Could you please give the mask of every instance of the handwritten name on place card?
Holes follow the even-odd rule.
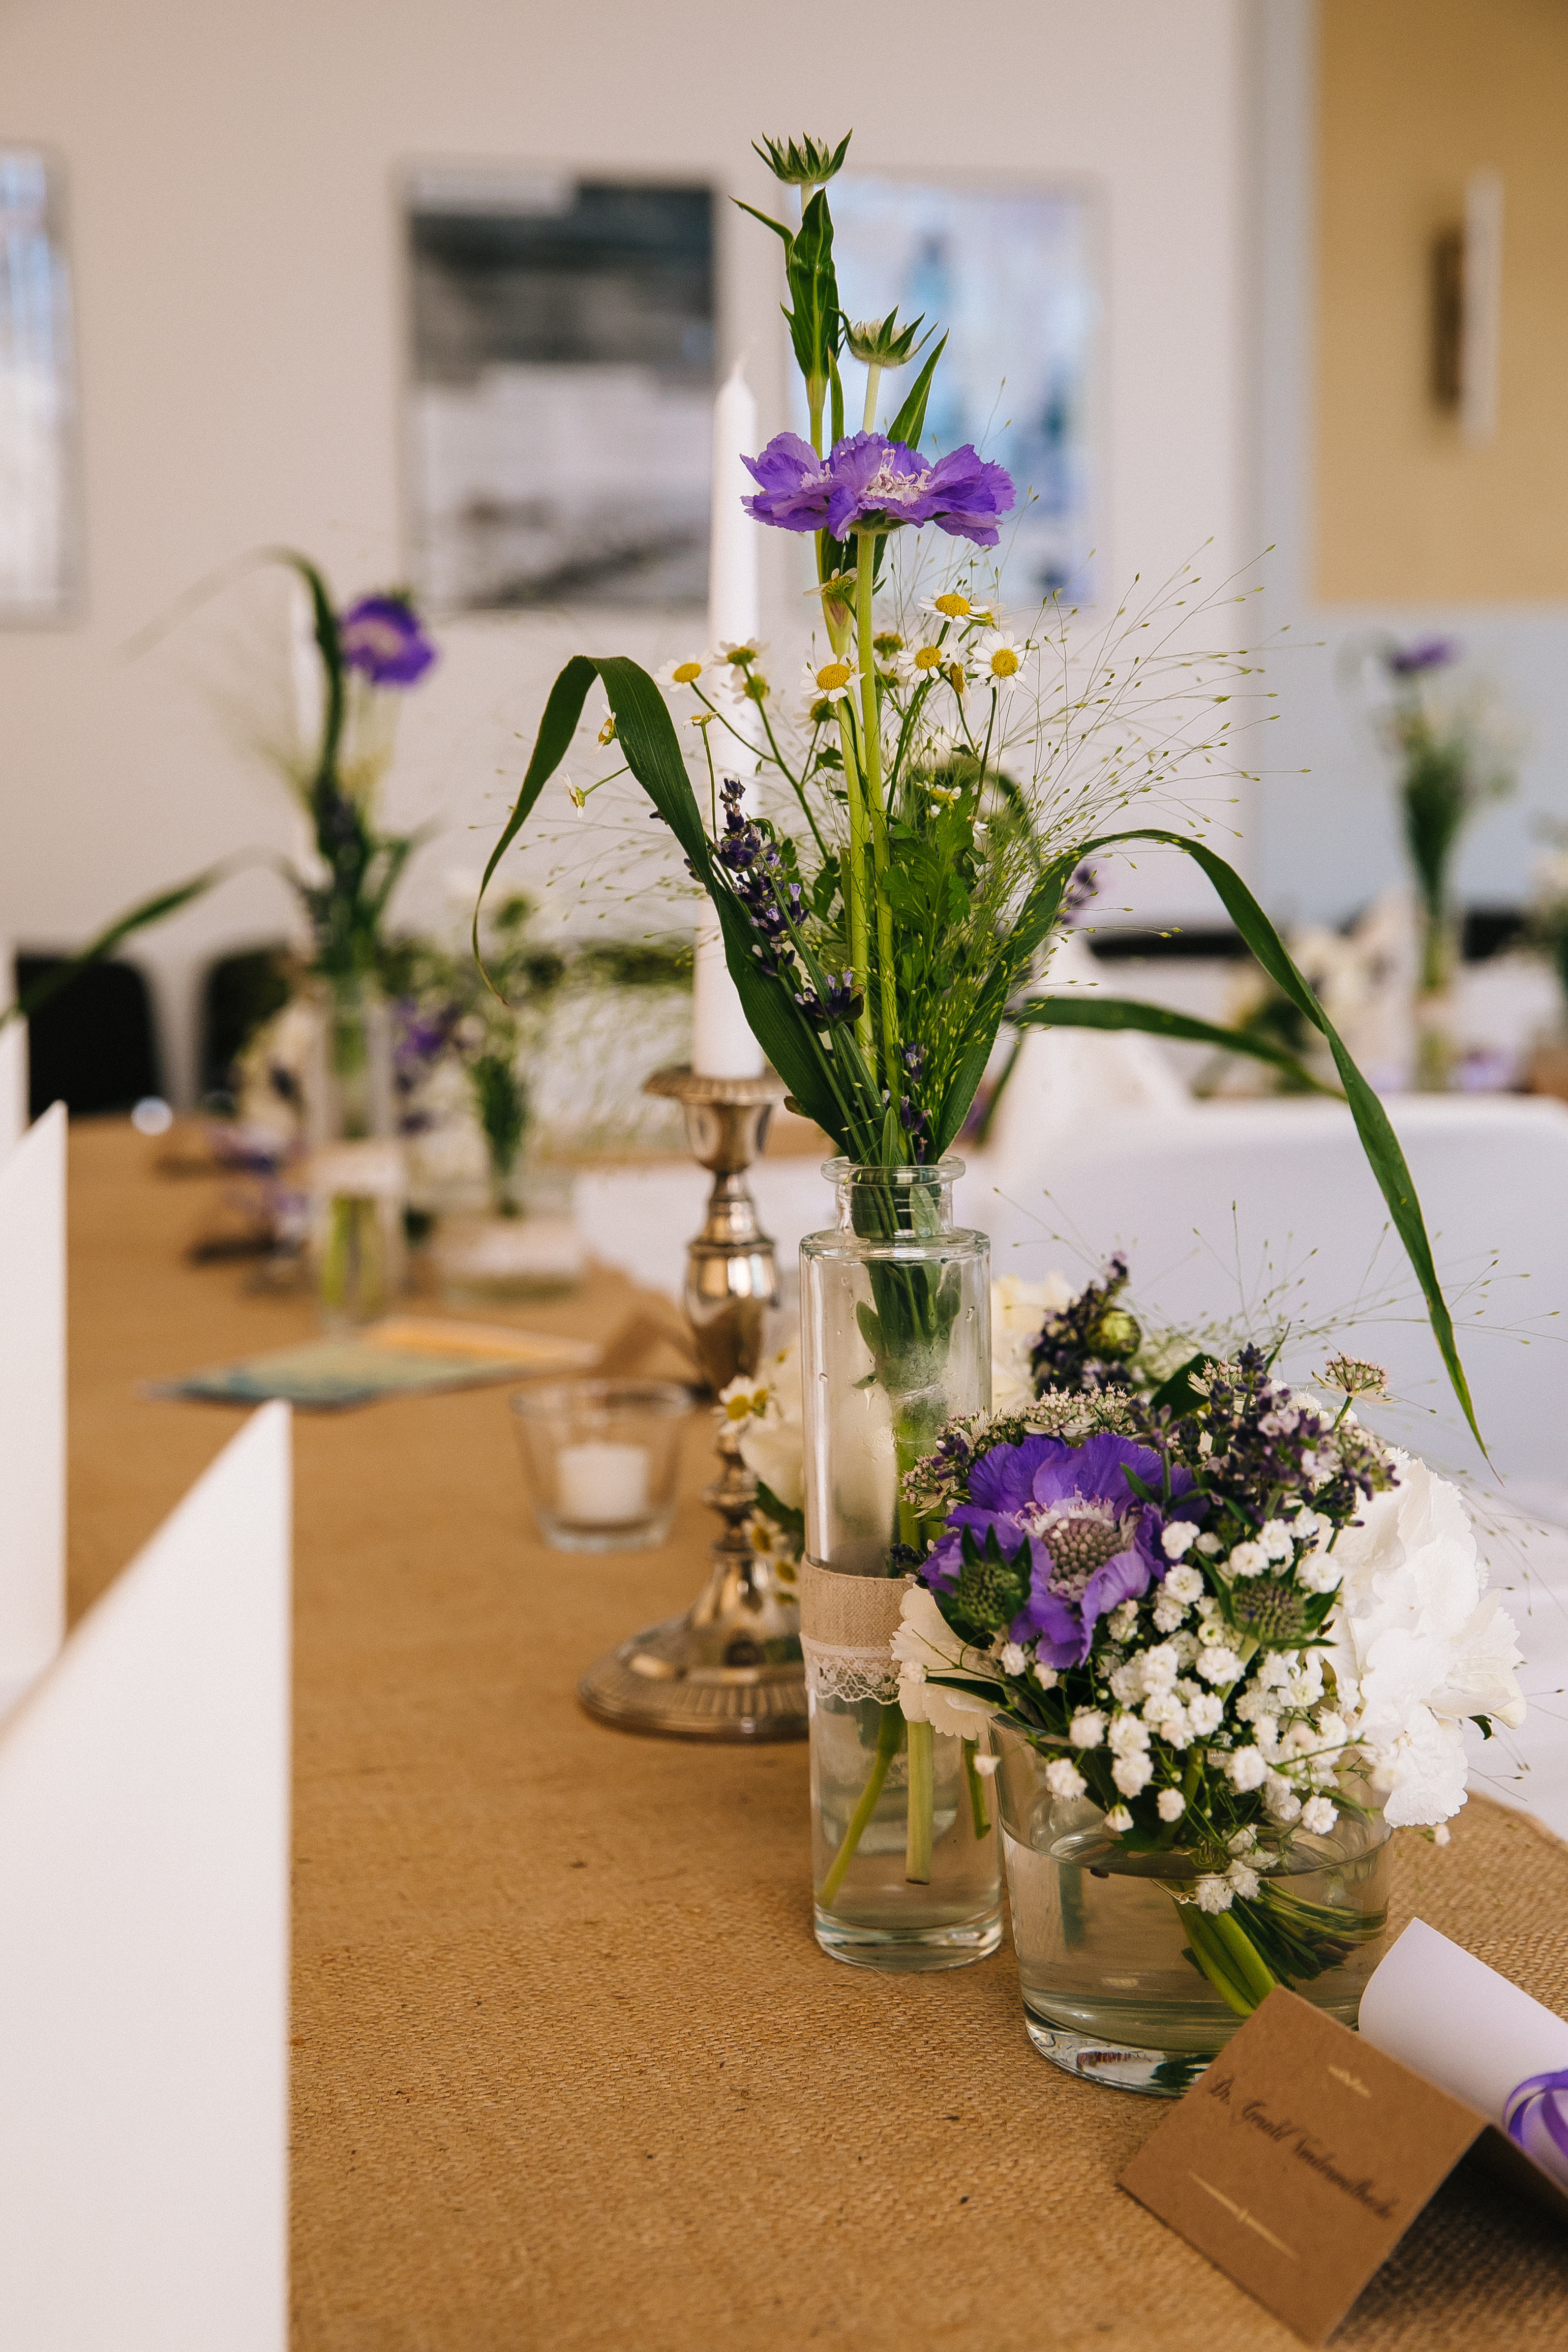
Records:
[[[1435,2190],[1485,2128],[1485,2119],[1291,1993],[1273,1992],[1124,2169],[1120,2184],[1307,2341],[1317,2343],[1332,2330]]]

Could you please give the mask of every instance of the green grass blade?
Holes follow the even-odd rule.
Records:
[[[1457,1344],[1451,1316],[1440,1287],[1420,1206],[1405,1157],[1383,1104],[1368,1084],[1263,909],[1235,869],[1203,844],[1164,829],[1145,828],[1103,836],[1078,847],[1074,862],[1099,851],[1146,840],[1172,845],[1194,859],[1207,876],[1251,952],[1274,982],[1328,1041],[1364,1152],[1426,1299],[1430,1324],[1457,1399],[1483,1454],[1486,1450]]]
[[[1034,997],[1008,1011],[1007,1024],[1020,1030],[1047,1027],[1074,1027],[1111,1031],[1140,1031],[1178,1041],[1200,1044],[1269,1062],[1312,1091],[1344,1100],[1339,1090],[1320,1080],[1295,1056],[1265,1038],[1137,1001],[1098,995]]]

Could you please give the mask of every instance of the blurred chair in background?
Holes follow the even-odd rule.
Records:
[[[33,1014],[29,1021],[29,1116],[37,1118],[55,1100],[64,1101],[71,1116],[127,1110],[143,1097],[163,1094],[162,1073],[150,991],[143,974],[132,963],[111,960],[89,967]],[[15,957],[15,984],[19,997],[58,969],[65,957],[22,950]]]

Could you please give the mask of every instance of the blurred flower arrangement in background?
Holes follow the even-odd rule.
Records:
[[[1403,840],[1414,877],[1419,913],[1416,1085],[1426,1091],[1444,1090],[1452,1081],[1455,1053],[1447,1001],[1460,953],[1458,911],[1453,895],[1453,862],[1464,831],[1483,806],[1512,790],[1521,743],[1518,732],[1500,715],[1495,688],[1464,668],[1462,647],[1452,638],[1434,636],[1402,645],[1394,639],[1357,640],[1346,648],[1342,663],[1377,739],[1396,770]]]

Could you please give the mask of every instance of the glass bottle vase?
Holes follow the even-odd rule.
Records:
[[[836,1160],[824,1171],[837,1189],[837,1225],[802,1243],[805,1557],[802,1571],[803,1645],[807,1658],[816,1932],[824,1950],[850,1963],[902,1971],[948,1968],[986,1956],[1000,1943],[1000,1871],[984,1746],[904,1720],[888,1641],[897,1624],[904,1570],[897,1547],[919,1545],[923,1531],[901,1496],[900,1476],[934,1444],[945,1420],[986,1409],[990,1401],[989,1244],[984,1234],[953,1227],[951,1190],[963,1164],[950,1160],[931,1167],[874,1168]]]
[[[372,982],[356,974],[324,981],[317,989],[317,1043],[307,1081],[306,1127],[310,1153],[310,1251],[321,1320],[328,1331],[345,1332],[376,1320],[389,1311],[404,1286],[405,1171],[395,1137],[389,1008]]]
[[[1249,1862],[1258,1874],[1258,1894],[1215,1916],[1197,1908],[1193,1888],[1210,1865],[1180,1849],[1130,1852],[1089,1800],[1053,1798],[1043,1778],[1049,1758],[1007,1724],[993,1728],[1002,1759],[995,1782],[1026,2031],[1035,2047],[1064,2070],[1097,2083],[1157,2096],[1181,2096],[1275,1980],[1353,2028],[1363,1988],[1386,1948],[1392,1835],[1381,1813],[1342,1811],[1323,1835],[1265,1826]],[[1259,1960],[1268,1973],[1249,1988],[1236,1981],[1231,1959],[1244,1939],[1250,1969]]]

